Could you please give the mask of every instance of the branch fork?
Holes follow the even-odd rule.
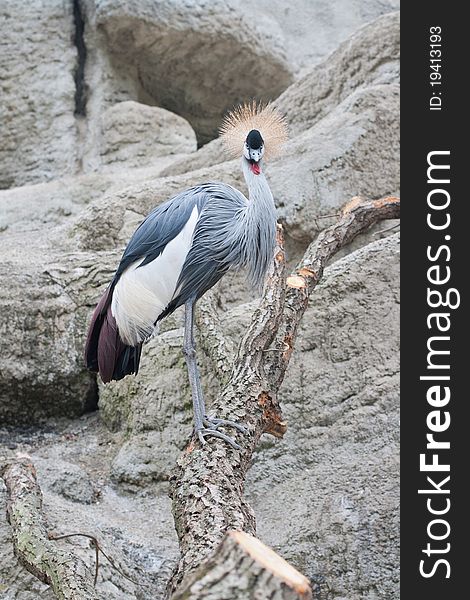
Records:
[[[173,501],[173,513],[180,544],[181,557],[167,590],[170,598],[204,598],[192,588],[196,574],[215,566],[233,540],[232,529],[255,535],[254,513],[243,498],[245,478],[261,435],[266,432],[281,438],[287,430],[278,400],[278,391],[284,379],[294,348],[299,326],[308,304],[309,297],[321,279],[325,266],[335,253],[380,220],[399,218],[400,200],[394,197],[388,197],[368,202],[356,197],[342,209],[338,222],[324,230],[308,248],[293,273],[286,280],[282,228],[278,226],[277,239],[278,245],[259,306],[253,315],[251,324],[242,341],[231,370],[232,376],[212,407],[221,415],[230,407],[230,415],[246,425],[248,432],[245,436],[237,433],[237,441],[243,448],[237,451],[216,439],[201,448],[191,442],[178,462],[171,479],[170,495]],[[308,598],[295,590],[297,595],[285,596],[291,598]],[[258,599],[271,597],[259,591]]]
[[[206,325],[204,339],[216,349],[211,354],[226,384],[213,407],[223,418],[230,407],[230,417],[236,418],[246,426],[247,434],[236,433],[241,450],[236,450],[216,438],[201,447],[193,438],[179,459],[172,477],[170,493],[173,503],[173,513],[182,555],[167,588],[168,596],[175,600],[201,600],[205,598],[262,600],[274,597],[284,600],[311,600],[312,594],[308,580],[274,552],[254,537],[256,527],[253,511],[244,499],[245,478],[261,435],[266,432],[281,439],[287,430],[277,396],[291,358],[301,320],[308,305],[309,296],[321,279],[325,266],[335,253],[376,222],[399,217],[400,201],[394,196],[371,201],[354,198],[342,209],[338,222],[322,232],[308,248],[293,273],[286,278],[282,228],[278,227],[276,252],[259,305],[232,364],[227,358],[235,355],[232,344],[224,338],[210,298],[202,304],[201,320]],[[0,468],[8,493],[7,514],[12,528],[14,549],[20,563],[43,582],[50,584],[57,598],[64,600],[97,600],[91,572],[79,557],[61,549],[48,534],[42,507],[42,496],[31,459],[21,456]]]

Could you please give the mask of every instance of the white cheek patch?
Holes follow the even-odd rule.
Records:
[[[253,160],[257,162],[259,162],[262,158],[264,154],[264,145],[257,149],[254,149],[249,147],[245,143],[244,150],[244,155],[247,160]]]

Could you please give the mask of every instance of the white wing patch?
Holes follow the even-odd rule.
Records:
[[[114,289],[111,310],[116,321],[121,339],[128,345],[134,346],[149,337],[153,333],[155,321],[174,297],[177,281],[191,246],[194,230],[199,217],[199,213],[195,205],[192,211],[191,215],[180,233],[168,243],[161,254],[155,259],[143,267],[138,268],[144,259],[140,259],[131,265],[123,272]]]

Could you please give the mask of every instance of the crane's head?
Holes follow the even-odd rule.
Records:
[[[264,157],[268,159],[280,154],[283,145],[287,139],[287,128],[284,116],[270,104],[262,105],[254,101],[237,107],[226,116],[220,129],[221,137],[225,147],[230,155],[234,157],[242,156],[248,163],[253,174],[257,175],[261,174],[261,162]]]
[[[243,149],[243,155],[249,164],[252,172],[257,176],[260,172],[260,162],[264,154],[264,141],[260,133],[257,129],[252,129],[248,134],[245,141]]]

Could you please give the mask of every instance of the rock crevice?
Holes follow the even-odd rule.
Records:
[[[77,63],[74,71],[75,91],[75,106],[74,115],[78,117],[86,117],[87,89],[85,79],[85,70],[87,55],[87,51],[84,34],[85,28],[85,21],[81,4],[81,0],[73,0],[73,14],[75,31],[74,34],[74,42],[77,52]]]

